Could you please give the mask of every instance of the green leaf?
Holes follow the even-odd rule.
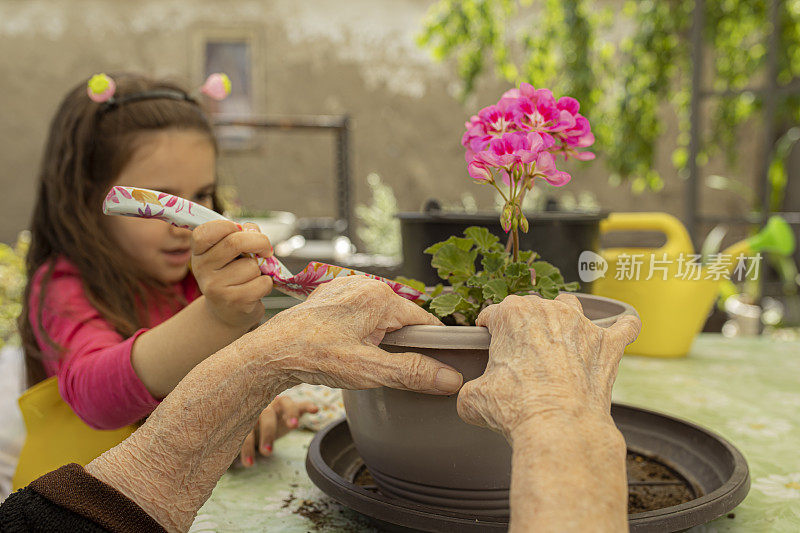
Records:
[[[497,251],[498,244],[500,239],[496,236],[489,232],[488,228],[476,226],[472,226],[467,228],[464,232],[465,236],[473,240],[478,249],[481,253]]]
[[[431,311],[440,317],[444,317],[453,314],[459,306],[466,302],[459,294],[453,293],[449,293],[438,296],[431,301],[430,306]]]
[[[431,297],[434,298],[438,296],[443,292],[443,288],[444,288],[443,284],[437,284],[433,289],[430,294]]]
[[[578,282],[574,281],[573,282],[567,283],[563,285],[562,290],[572,292],[576,291],[580,289],[580,285]]]
[[[519,262],[510,264],[506,269],[505,279],[509,288],[509,292],[512,293],[526,292],[532,290],[534,286],[531,279],[531,273],[530,268],[527,264]]]
[[[406,285],[424,293],[426,291],[426,287],[425,283],[421,282],[421,281],[401,276],[397,276],[394,281]]]
[[[446,243],[437,250],[434,254],[431,263],[433,267],[438,269],[439,276],[443,279],[449,279],[451,284],[463,282],[475,273],[475,260],[477,256],[477,250],[466,251],[454,243]]]
[[[461,312],[467,314],[471,314],[477,311],[478,305],[469,301],[456,292],[439,295],[430,302],[430,310],[441,318],[451,315],[457,312]]]
[[[507,278],[516,279],[525,276],[530,277],[530,268],[527,264],[520,262],[515,262],[507,266],[505,274]],[[538,269],[537,272],[538,275]]]
[[[507,254],[504,252],[487,252],[483,254],[481,262],[484,271],[491,275],[502,275],[502,269],[505,265]]]
[[[535,270],[537,278],[550,277],[554,274],[558,274],[560,277],[560,272],[556,267],[549,263],[544,261],[536,261],[532,263],[531,267]]]
[[[547,277],[537,278],[537,285],[536,289],[543,298],[554,299],[559,293],[559,289],[556,283],[551,279]]]
[[[508,287],[505,281],[501,279],[495,279],[487,282],[483,288],[483,297],[488,300],[490,299],[494,303],[500,303],[508,294]]]
[[[466,300],[473,302],[482,302],[483,298],[483,291],[482,287],[472,287],[463,286],[455,288],[455,291],[459,294]]]
[[[519,251],[519,260],[529,264],[538,257],[538,253],[531,251]]]
[[[465,282],[468,287],[483,287],[490,279],[488,274],[486,271],[482,271],[472,276]]]
[[[471,239],[452,236],[444,241],[436,243],[425,249],[423,253],[433,255],[445,245],[452,244],[464,251],[469,251],[475,243]]]

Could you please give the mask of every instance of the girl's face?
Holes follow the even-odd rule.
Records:
[[[201,132],[189,130],[164,130],[141,135],[140,144],[118,177],[114,184],[157,190],[179,196],[210,208],[215,185],[215,149],[206,135]],[[113,216],[107,218],[110,233],[119,248],[135,266],[148,276],[163,283],[171,284],[181,281],[187,274],[191,256],[190,243],[191,230],[177,228],[160,220]]]

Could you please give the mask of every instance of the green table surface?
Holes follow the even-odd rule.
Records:
[[[726,438],[742,451],[748,461],[752,483],[748,496],[731,514],[689,531],[696,532],[800,532],[800,343],[760,338],[727,339],[719,335],[703,334],[697,338],[688,357],[679,359],[658,359],[625,355],[621,365],[613,396],[615,401],[651,409],[682,418],[708,428]],[[306,451],[313,434],[306,431],[296,431],[277,441],[274,455],[247,469],[236,466],[223,476],[210,498],[199,512],[191,531],[351,532],[374,531],[362,517],[332,500],[313,485],[305,473],[304,462]]]

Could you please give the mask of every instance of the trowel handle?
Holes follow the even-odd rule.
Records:
[[[670,256],[682,254],[694,254],[692,242],[687,231],[681,222],[673,216],[662,212],[642,212],[640,213],[612,213],[604,220],[600,222],[600,233],[603,234],[620,231],[653,231],[662,233],[667,237],[664,245],[657,249],[648,251],[659,255],[666,253]],[[623,249],[615,248],[608,248],[603,253],[614,253]]]

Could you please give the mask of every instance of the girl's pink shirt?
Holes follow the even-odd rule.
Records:
[[[169,305],[150,305],[148,328],[138,330],[133,336],[124,339],[89,301],[84,290],[77,268],[65,258],[58,258],[52,276],[47,285],[41,315],[42,325],[52,341],[64,349],[61,353],[55,349],[42,336],[38,326],[39,296],[47,264],[39,268],[33,277],[29,313],[38,344],[44,355],[44,366],[48,376],[57,375],[60,394],[64,400],[85,423],[94,429],[116,429],[137,422],[151,413],[159,403],[149,392],[132,367],[131,358],[132,346],[140,334],[170,318],[182,308],[177,300]],[[191,274],[173,287],[177,295],[182,295],[188,304],[201,294],[194,278]]]

